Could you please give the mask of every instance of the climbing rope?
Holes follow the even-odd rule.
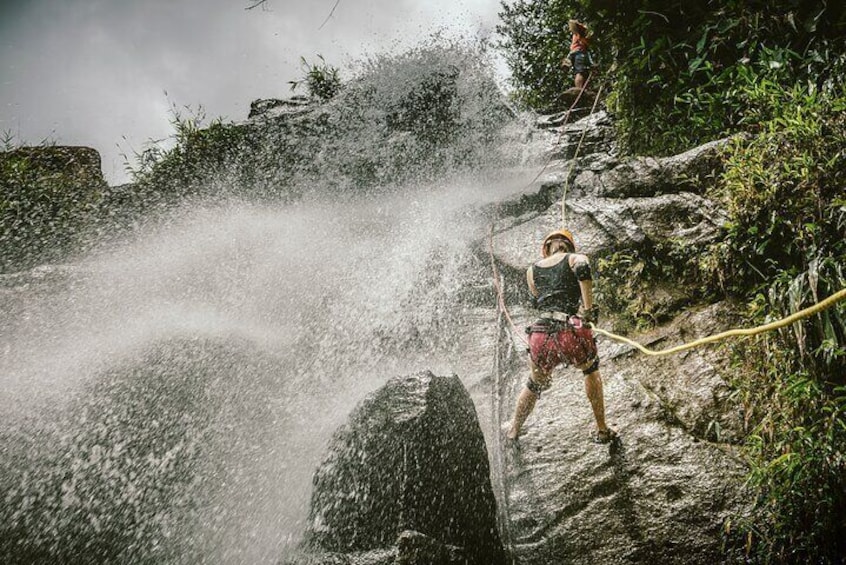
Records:
[[[779,329],[800,320],[811,316],[833,306],[838,302],[846,299],[846,287],[838,292],[815,304],[779,320],[755,327],[732,329],[663,350],[651,350],[636,342],[627,338],[593,326],[593,331],[610,338],[627,344],[650,356],[659,356],[672,354],[687,350],[698,346],[718,341],[732,336],[751,336]]]
[[[515,334],[518,335],[528,348],[529,345],[528,340],[519,332],[517,327],[512,318],[505,302],[504,295],[503,282],[496,264],[493,243],[494,226],[492,222],[490,228],[488,240],[490,258],[493,275],[494,286],[497,293],[499,309],[504,315]]]
[[[574,169],[577,157],[581,149],[588,128],[587,125],[582,129],[582,133],[573,156],[570,162],[570,168],[565,178],[563,194],[561,202],[562,220],[562,226],[566,227],[566,200],[570,178]],[[598,90],[592,107],[589,115],[591,115],[595,112],[604,84],[601,84]]]

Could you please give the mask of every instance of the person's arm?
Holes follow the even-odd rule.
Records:
[[[597,321],[598,314],[597,309],[594,305],[592,291],[593,287],[592,274],[589,261],[585,255],[579,254],[572,254],[569,263],[578,281],[580,289],[582,301],[582,317],[587,321],[593,323]]]
[[[592,287],[592,280],[588,279],[588,280],[579,281],[579,284],[581,292],[583,308],[586,310],[589,310],[593,308]]]

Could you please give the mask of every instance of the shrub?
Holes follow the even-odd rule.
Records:
[[[309,96],[317,98],[321,100],[328,100],[335,96],[340,89],[342,84],[339,75],[338,68],[327,64],[323,56],[318,54],[319,63],[309,64],[304,57],[301,57],[301,66],[304,70],[304,74],[303,78],[289,82],[292,92],[301,86],[305,86]]]
[[[746,90],[760,124],[759,133],[730,146],[724,178],[712,196],[723,201],[731,218],[726,239],[710,249],[701,263],[727,291],[748,299],[751,319],[757,323],[789,315],[846,287],[846,200],[843,186],[846,181],[846,117],[846,89],[833,85],[823,88],[807,84],[785,89],[774,83],[756,82]],[[846,308],[843,303],[778,333],[735,345],[733,357],[737,377],[733,384],[743,404],[749,431],[746,447],[751,467],[751,484],[759,488],[758,510],[753,519],[740,524],[745,550],[758,561],[836,563],[846,551],[843,534],[846,529],[846,343]]]

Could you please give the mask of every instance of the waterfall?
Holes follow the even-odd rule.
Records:
[[[487,266],[477,252],[489,220],[481,210],[509,190],[494,168],[503,164],[489,123],[482,132],[475,121],[495,110],[480,105],[478,72],[453,64],[448,116],[460,126],[448,146],[432,146],[432,128],[414,129],[425,114],[396,117],[401,85],[417,79],[403,72],[427,75],[418,58],[375,63],[359,83],[375,99],[368,108],[367,136],[353,131],[325,142],[346,145],[321,156],[321,168],[285,177],[302,188],[298,198],[276,202],[253,198],[237,179],[215,181],[240,197],[186,203],[160,222],[63,265],[49,265],[4,278],[0,293],[3,316],[0,325],[0,418],[3,452],[0,461],[0,553],[4,562],[159,562],[272,563],[300,538],[304,524],[313,473],[329,437],[359,400],[393,376],[423,370],[450,375],[472,361],[455,344],[461,332],[477,330],[465,317],[468,296],[487,284]],[[439,171],[410,178],[371,176],[367,190],[353,190],[357,183],[342,179],[344,155],[358,158],[372,147],[377,165],[399,154],[438,158]],[[389,114],[404,127],[383,144]],[[391,99],[380,98],[379,84],[390,85]],[[417,172],[428,170],[425,161],[412,164]]]

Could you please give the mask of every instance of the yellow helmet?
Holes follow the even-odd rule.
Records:
[[[552,232],[546,236],[543,242],[541,251],[542,257],[546,258],[550,255],[548,248],[550,242],[554,239],[559,238],[563,238],[568,241],[572,251],[575,252],[576,248],[574,237],[570,231],[566,229],[562,229],[557,231]]]

